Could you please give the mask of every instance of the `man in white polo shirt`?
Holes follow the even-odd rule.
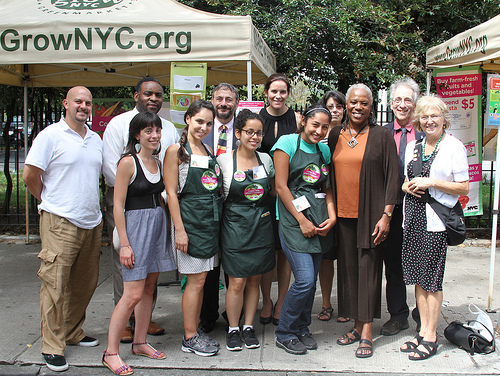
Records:
[[[64,119],[47,127],[37,135],[26,158],[23,179],[32,195],[40,201],[40,230],[42,249],[38,256],[41,260],[41,265],[37,275],[42,282],[40,292],[41,320],[41,348],[47,367],[54,371],[63,371],[69,368],[64,353],[66,345],[97,346],[99,342],[95,338],[87,337],[82,329],[85,318],[85,312],[97,285],[99,273],[99,260],[101,249],[102,217],[99,202],[99,178],[101,173],[103,152],[102,141],[98,135],[87,128],[85,123],[91,113],[92,105],[92,95],[88,89],[80,85],[69,90],[63,102],[66,113]]]

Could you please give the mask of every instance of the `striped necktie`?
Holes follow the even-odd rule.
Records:
[[[227,126],[222,124],[219,128],[219,139],[218,139],[216,155],[217,156],[226,152],[227,146]]]

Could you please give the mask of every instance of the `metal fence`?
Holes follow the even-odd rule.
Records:
[[[11,133],[10,137],[2,136],[0,140],[0,166],[4,173],[0,173],[0,234],[11,233],[25,233],[26,224],[25,205],[26,201],[25,188],[22,178],[22,171],[24,164],[24,135],[15,134],[13,138]],[[493,162],[491,162],[490,169],[483,172],[483,215],[468,217],[466,219],[467,228],[471,236],[480,237],[488,237],[491,233],[492,223],[493,177]],[[41,115],[29,120],[30,130],[28,134],[28,144],[31,145],[32,140],[38,132],[50,123],[59,119],[62,113],[60,107],[57,112],[57,119],[45,120]],[[27,195],[27,202],[29,210],[29,221],[30,233],[37,233],[39,218],[37,211],[37,201],[31,195]],[[391,109],[377,111],[377,121],[382,125],[394,120]],[[12,195],[7,209],[5,199],[8,188],[6,178],[7,170],[12,178]],[[103,196],[105,187],[104,179],[101,179],[101,191]],[[20,122],[16,122],[12,128],[19,129]],[[6,152],[9,152],[8,168],[6,164]],[[295,108],[296,111],[301,111],[301,108]]]

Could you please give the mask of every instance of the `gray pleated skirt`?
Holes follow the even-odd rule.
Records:
[[[128,269],[122,266],[123,281],[133,281],[145,279],[149,273],[161,272],[175,270],[175,265],[171,248],[165,211],[162,207],[145,209],[131,210],[125,212],[127,235],[135,257],[135,263],[133,269]]]

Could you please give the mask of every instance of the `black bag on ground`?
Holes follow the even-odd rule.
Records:
[[[434,211],[439,217],[445,226],[447,233],[447,239],[448,245],[453,246],[458,245],[464,242],[466,238],[466,227],[462,207],[459,200],[452,209],[440,203],[431,196],[430,196],[426,190],[426,200],[430,205]],[[418,140],[415,145],[414,153],[417,157],[413,165],[413,172],[415,176],[420,176],[422,169],[422,148],[421,146],[422,140]]]
[[[469,327],[458,321],[453,321],[445,328],[444,333],[447,340],[463,349],[472,355],[479,353],[487,354],[495,351],[495,340],[494,336],[486,326],[478,321],[474,320],[468,322],[469,325],[474,322],[479,323],[491,334],[492,341],[488,341],[485,337],[480,334],[474,329]]]

